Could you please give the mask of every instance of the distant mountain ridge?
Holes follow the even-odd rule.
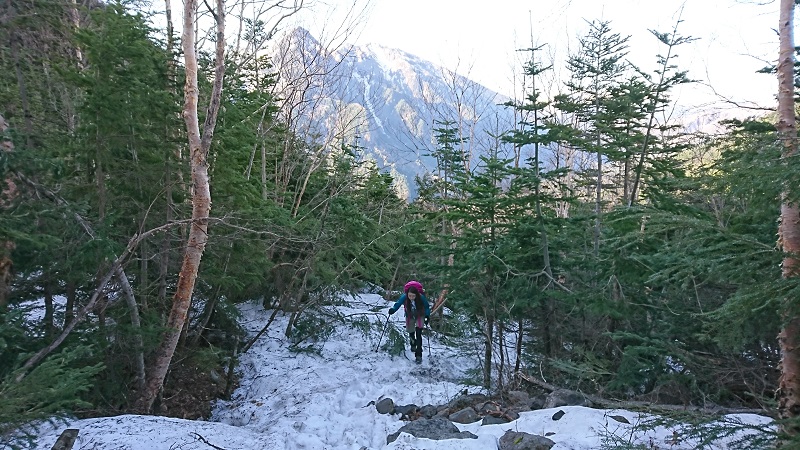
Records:
[[[308,104],[302,114],[312,135],[329,137],[328,143],[334,147],[342,142],[363,148],[364,154],[375,161],[380,168],[390,171],[400,185],[400,191],[412,199],[415,195],[414,176],[435,171],[437,162],[430,154],[436,148],[435,130],[446,120],[463,129],[465,149],[469,149],[473,160],[492,144],[489,132],[506,131],[513,123],[513,111],[500,105],[506,98],[467,78],[404,51],[371,44],[364,46],[344,45],[334,49],[327,49],[304,29],[297,28],[279,40],[273,58],[279,71],[280,89],[289,89],[296,99],[298,94],[286,85],[301,79],[302,72],[316,74],[317,80],[306,85],[303,97]],[[284,91],[278,95],[283,98],[293,97]]]
[[[466,77],[407,52],[374,44],[362,46],[343,44],[333,48],[324,46],[304,28],[296,28],[276,41],[272,57],[279,74],[279,91],[275,96],[287,100],[293,116],[302,118],[303,136],[317,136],[322,146],[331,149],[340,148],[342,143],[362,148],[365,157],[374,160],[379,168],[389,171],[395,178],[400,195],[410,199],[416,197],[415,176],[436,172],[436,160],[431,154],[437,146],[435,130],[448,121],[460,129],[463,140],[455,145],[469,153],[473,168],[479,157],[498,144],[497,136],[515,127],[514,111],[502,105],[509,99]],[[742,114],[708,110],[685,115],[680,120],[683,132],[713,134],[724,132],[722,121]],[[507,156],[512,151],[506,146],[500,150]]]

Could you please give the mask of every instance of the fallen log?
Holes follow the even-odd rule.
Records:
[[[569,391],[583,396],[597,406],[608,409],[624,409],[654,413],[685,412],[692,412],[713,415],[740,414],[754,414],[761,415],[777,419],[777,412],[765,409],[757,408],[727,408],[716,405],[711,407],[688,405],[682,405],[662,404],[650,402],[608,399],[594,395],[559,387],[538,379],[526,374],[519,370],[515,375],[526,382],[537,386],[550,392],[561,390]]]

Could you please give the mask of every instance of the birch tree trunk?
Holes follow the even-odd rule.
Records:
[[[786,164],[796,154],[798,145],[794,104],[794,54],[793,29],[794,0],[780,0],[779,36],[779,55],[777,71],[778,83],[778,117],[777,130],[783,145],[782,158]],[[780,379],[778,392],[780,417],[788,420],[782,425],[784,433],[790,437],[798,435],[797,419],[800,414],[800,317],[797,312],[796,299],[786,298],[783,305],[783,328],[778,337],[782,354]],[[782,276],[786,278],[798,276],[800,248],[800,207],[788,197],[788,190],[784,190],[781,208],[779,231],[779,243],[785,254],[782,265]]]
[[[198,65],[195,44],[195,21],[197,10],[197,0],[184,0],[184,17],[182,43],[184,52],[186,78],[185,82],[183,115],[187,131],[191,166],[192,192],[192,221],[172,306],[166,325],[166,329],[149,370],[146,384],[135,406],[135,410],[141,413],[149,413],[165,379],[188,313],[201,259],[208,239],[208,223],[211,206],[211,198],[208,168],[208,154],[220,105],[225,66],[224,61],[225,40],[224,31],[224,0],[217,0],[214,16],[216,24],[216,62],[214,82],[201,135],[198,112]]]

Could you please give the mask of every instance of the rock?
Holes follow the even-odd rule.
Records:
[[[578,392],[564,389],[560,389],[554,391],[548,395],[543,408],[554,408],[562,406],[580,406],[591,407],[592,403],[582,394]]]
[[[529,406],[531,410],[536,410],[543,409],[546,402],[547,397],[543,394],[540,394],[531,399]]]
[[[421,419],[410,422],[403,426],[397,432],[387,436],[387,445],[395,441],[401,432],[407,433],[419,438],[425,438],[434,440],[453,439],[477,439],[477,436],[472,433],[466,431],[462,432],[452,423],[446,419],[437,417],[430,419]]]
[[[428,419],[432,418],[436,416],[438,411],[437,407],[433,405],[426,405],[421,408],[420,409],[420,413],[424,418]]]
[[[464,424],[472,423],[480,420],[480,417],[472,407],[468,407],[449,415],[448,419],[453,422]]]
[[[52,450],[68,450],[72,449],[75,442],[79,433],[79,429],[65,429],[58,438],[54,445],[53,444]],[[0,119],[2,119],[1,115]]]
[[[408,404],[410,405],[395,406],[394,413],[397,413],[401,415],[401,417],[410,417],[414,415],[419,410],[418,406],[413,404]]]
[[[498,416],[502,414],[501,408],[497,403],[493,402],[487,402],[480,405],[476,405],[476,409],[480,415],[491,415]]]
[[[395,407],[392,398],[384,398],[375,404],[376,409],[379,414],[390,414],[394,413]]]
[[[625,416],[615,415],[611,415],[610,418],[615,420],[616,421],[621,423],[630,424],[630,423],[627,418],[623,417]]]
[[[489,415],[484,417],[481,423],[482,426],[485,425],[502,424],[507,423],[510,421],[504,417],[497,417],[491,416]]]
[[[562,410],[558,410],[552,417],[552,421],[557,421],[561,419],[565,414],[566,413]]]
[[[213,369],[211,369],[209,373],[209,376],[212,381],[213,382],[218,385],[222,384],[224,380],[223,379],[221,375]]]
[[[514,391],[510,391],[506,394],[508,401],[511,405],[522,405],[529,406],[531,402],[530,396],[527,392],[515,390]]]
[[[457,411],[467,407],[470,407],[478,403],[482,402],[486,402],[488,399],[486,395],[482,394],[469,394],[465,395],[461,395],[452,400],[448,405],[448,409]]]
[[[556,443],[548,438],[523,432],[516,432],[509,430],[499,439],[498,450],[550,450]]]

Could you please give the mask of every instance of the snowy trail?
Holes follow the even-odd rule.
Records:
[[[369,318],[372,324],[369,337],[349,325],[339,325],[322,347],[322,356],[309,353],[292,353],[283,334],[286,317],[279,317],[247,354],[241,356],[242,381],[231,402],[220,402],[214,409],[213,420],[271,435],[280,446],[288,450],[317,448],[340,449],[380,448],[386,445],[386,436],[394,432],[402,425],[396,416],[378,415],[372,403],[389,396],[398,404],[434,404],[445,403],[463,389],[453,378],[462,374],[454,366],[469,367],[465,360],[460,363],[451,352],[431,341],[432,358],[428,356],[426,347],[423,363],[419,365],[404,357],[393,357],[382,351],[375,351],[380,332],[385,322],[385,312],[391,304],[376,295],[361,296],[360,308],[339,307],[339,312],[346,316],[354,315]],[[242,311],[255,333],[262,325],[271,312],[261,310],[256,306],[247,305]],[[392,325],[403,326],[402,312],[391,317]],[[372,308],[384,313],[371,313]]]

